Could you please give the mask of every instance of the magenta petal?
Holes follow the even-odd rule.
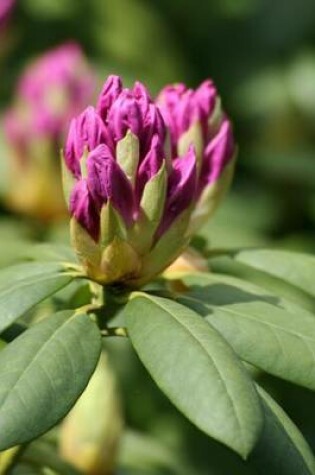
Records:
[[[217,96],[217,91],[213,82],[208,79],[199,86],[195,92],[195,99],[198,104],[202,114],[202,119],[206,121],[212,114]]]
[[[92,106],[89,106],[85,111],[76,118],[71,121],[70,127],[65,149],[65,160],[69,169],[71,170],[76,177],[80,177],[80,166],[79,162],[83,155],[85,148],[89,152],[106,140],[106,130],[101,118]]]
[[[163,88],[160,92],[157,98],[157,102],[163,110],[172,114],[177,106],[179,101],[181,97],[187,89],[183,83],[173,85],[169,85]]]
[[[139,139],[140,161],[142,161],[150,148],[153,135],[158,134],[164,143],[166,133],[164,120],[157,107],[153,102],[146,87],[141,82],[135,82],[134,86],[130,89],[122,87],[122,82],[118,76],[111,76],[106,82],[99,100],[97,109],[103,120],[107,132],[106,143],[114,152],[118,141],[124,138],[129,130]]]
[[[154,176],[157,174],[161,167],[164,158],[164,154],[163,147],[161,143],[160,138],[156,133],[152,139],[150,148],[147,154],[141,164],[138,171],[137,177],[136,188],[137,202],[139,203],[146,183]]]
[[[219,131],[215,137],[210,141],[205,150],[199,185],[200,191],[207,185],[219,179],[225,167],[233,157],[235,153],[235,145],[231,123],[228,119],[224,119],[222,123]]]
[[[105,122],[107,118],[108,112],[114,102],[118,97],[122,91],[122,82],[120,77],[115,75],[110,75],[106,81],[104,85],[98,100],[97,105],[97,111]]]
[[[77,119],[72,119],[70,125],[64,151],[64,156],[65,162],[69,170],[72,171],[73,175],[78,178],[80,177],[80,166],[79,162],[80,158],[77,154],[77,145],[76,147],[77,139],[77,125],[76,123]]]
[[[87,181],[85,180],[79,180],[75,185],[72,191],[70,198],[70,212],[72,216],[74,216],[81,225],[91,236],[97,242],[99,235],[99,210],[96,205],[89,191]]]
[[[169,178],[166,203],[163,217],[156,236],[158,238],[168,229],[176,218],[186,209],[187,209],[194,199],[196,194],[196,183],[197,179],[196,162],[196,157],[194,148],[191,145],[186,155],[173,161],[173,169]]]
[[[158,104],[163,117],[166,123],[169,128],[171,134],[172,144],[176,147],[176,143],[180,135],[180,131],[178,127],[178,116],[177,109],[180,103],[182,95],[184,94],[187,89],[184,84],[180,83],[180,84],[166,86],[159,94],[157,100],[157,104]]]
[[[182,96],[180,101],[177,106],[176,110],[177,120],[177,133],[179,138],[183,133],[189,129],[192,124],[198,120],[201,120],[201,112],[198,104],[195,99],[194,94],[194,90],[188,89]]]
[[[153,135],[156,134],[159,136],[161,142],[164,143],[166,135],[166,126],[160,111],[155,105],[151,103],[148,108],[148,110],[144,120],[144,126],[142,136],[142,153],[145,154],[150,150]]]
[[[128,226],[132,223],[134,211],[134,196],[131,184],[123,171],[114,159],[110,150],[106,145],[99,145],[94,151],[90,153],[87,159],[88,179],[88,185],[92,196],[96,200],[100,207],[108,201],[110,201],[125,221]]]
[[[183,84],[172,86],[168,86],[162,90],[157,99],[160,108],[164,119],[169,127],[171,137],[172,149],[174,154],[176,153],[178,142],[180,138],[190,127],[194,122],[199,121],[202,128],[205,141],[209,135],[209,119],[213,112],[216,103],[217,93],[215,86],[211,80],[206,80],[195,90],[189,89]]]
[[[138,101],[141,109],[142,115],[144,116],[148,113],[149,104],[152,102],[148,91],[146,87],[140,82],[136,81],[132,90],[133,97]]]
[[[129,90],[125,89],[113,104],[108,115],[108,126],[110,129],[116,142],[124,138],[129,129],[134,135],[139,136],[143,126],[143,117],[141,109],[141,105],[133,96]]]

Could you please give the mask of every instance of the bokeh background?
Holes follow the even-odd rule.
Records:
[[[207,77],[213,78],[222,96],[224,107],[232,118],[239,147],[238,166],[232,190],[213,220],[202,230],[201,235],[209,237],[214,247],[266,246],[283,247],[313,253],[315,247],[315,0],[29,0],[18,0],[9,23],[1,37],[0,52],[0,105],[2,113],[13,100],[15,86],[24,67],[32,58],[66,41],[73,40],[79,43],[96,70],[100,86],[108,73],[122,74],[127,84],[137,79],[145,82],[154,95],[168,82],[185,82],[194,88]],[[122,470],[137,474],[200,474],[237,475],[259,473],[256,465],[245,464],[227,450],[205,437],[179,415],[159,392],[125,342],[108,345],[120,384],[127,424],[130,429],[122,455]],[[267,379],[265,383],[295,421],[315,448],[315,398],[309,392]],[[22,241],[47,238],[46,231],[21,216],[16,217],[2,202],[0,232],[0,266],[13,261],[18,254]],[[5,141],[1,132],[1,184],[8,180],[5,170],[9,155]],[[59,224],[50,234],[51,239],[66,240],[67,231]]]

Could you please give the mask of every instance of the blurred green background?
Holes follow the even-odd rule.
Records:
[[[3,110],[11,102],[15,85],[24,65],[33,57],[69,39],[79,43],[97,69],[101,83],[109,73],[122,74],[127,84],[136,79],[144,81],[155,95],[165,83],[182,81],[193,87],[207,77],[213,78],[222,97],[224,106],[233,120],[239,151],[238,166],[232,190],[214,219],[200,233],[209,237],[215,247],[265,245],[295,249],[307,252],[315,252],[314,226],[315,222],[315,4],[314,0],[99,0],[19,0],[11,20],[1,58],[0,105]],[[122,388],[127,421],[131,427],[151,437],[144,442],[141,438],[129,440],[124,455],[128,460],[136,458],[135,474],[185,474],[182,468],[176,469],[178,458],[189,474],[243,475],[260,472],[250,468],[227,450],[205,437],[180,416],[158,391],[130,350],[127,343],[111,344],[110,353],[119,357],[113,359]],[[265,382],[315,447],[315,398],[311,393],[269,380]],[[1,230],[3,240],[12,234],[4,226]]]
[[[0,102],[3,107],[10,102],[17,78],[29,58],[69,39],[77,40],[97,68],[101,82],[110,71],[123,75],[127,83],[137,78],[145,82],[154,95],[167,82],[182,81],[193,87],[209,76],[215,80],[227,111],[231,115],[240,149],[237,172],[232,192],[211,226],[213,245],[249,245],[275,241],[277,245],[285,245],[299,249],[314,250],[315,192],[315,2],[310,0],[213,0],[194,2],[186,0],[114,0],[20,0],[12,18],[5,52],[1,63]]]

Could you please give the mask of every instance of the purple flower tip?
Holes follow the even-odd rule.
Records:
[[[212,140],[208,144],[205,150],[204,156],[204,160],[202,164],[199,187],[200,193],[204,187],[218,180],[226,166],[235,155],[235,143],[231,123],[226,117],[222,123],[219,130]]]
[[[135,83],[132,89],[123,88],[121,79],[117,76],[111,75],[104,84],[96,109],[90,106],[81,114],[71,122],[65,148],[65,161],[68,168],[77,180],[82,180],[80,161],[84,153],[87,152],[87,187],[98,214],[103,204],[110,201],[123,218],[127,226],[131,225],[137,214],[145,184],[159,171],[165,157],[164,146],[165,134],[165,124],[161,114],[157,107],[153,102],[145,86],[139,82]],[[131,183],[117,161],[116,150],[118,142],[123,139],[130,130],[139,142],[139,157],[137,157],[137,167],[134,187]],[[82,212],[75,215],[82,218]],[[86,220],[80,223],[85,226]],[[75,208],[72,205],[72,213]],[[95,231],[91,235],[96,236]]]
[[[166,86],[159,94],[157,100],[164,118],[170,130],[172,145],[175,152],[180,136],[187,131],[194,122],[198,120],[202,122],[204,132],[206,135],[207,122],[209,117],[213,111],[217,94],[214,84],[209,80],[202,83],[196,90],[188,89],[183,83]]]
[[[164,158],[164,152],[163,145],[158,134],[155,134],[152,138],[150,147],[145,157],[139,167],[137,178],[137,188],[136,192],[137,198],[137,202],[140,203],[141,197],[146,183],[158,173],[162,165]]]
[[[206,185],[218,179],[222,173],[225,167],[234,156],[235,146],[231,124],[228,118],[223,112],[219,113],[219,117],[213,121],[211,120],[217,112],[216,108],[219,98],[215,87],[212,81],[208,79],[201,84],[196,90],[188,89],[184,84],[180,84],[165,87],[158,96],[157,101],[165,121],[169,128],[173,155],[177,154],[178,146],[180,139],[190,128],[194,123],[199,122],[201,127],[203,143],[200,160],[201,160],[201,172],[198,179],[198,188],[199,194]]]
[[[100,117],[92,106],[90,106],[76,118],[72,120],[70,126],[65,148],[65,160],[68,167],[76,178],[80,176],[80,161],[83,155],[84,151],[89,152],[105,141],[106,133],[105,127]]]
[[[172,164],[172,170],[170,174],[169,179],[166,202],[164,213],[161,223],[156,234],[156,238],[158,238],[167,231],[176,218],[192,204],[196,194],[197,181],[196,158],[194,147],[191,145],[185,156],[175,159]]]
[[[103,88],[99,97],[97,105],[97,112],[99,113],[103,120],[106,120],[107,115],[109,110],[122,91],[123,88],[120,76],[110,75],[104,84]]]
[[[78,181],[75,185],[71,193],[69,206],[71,215],[75,217],[80,224],[85,228],[94,240],[97,241],[99,236],[99,232],[100,226],[98,212],[88,187],[87,181],[84,179]]]

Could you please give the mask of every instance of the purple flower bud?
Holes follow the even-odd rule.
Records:
[[[144,111],[141,108],[142,105],[140,101],[135,98],[131,91],[123,90],[122,92],[113,104],[109,111],[106,119],[108,127],[111,132],[116,143],[124,137],[129,129],[134,135],[139,136],[143,128]]]
[[[75,179],[81,180],[82,176],[80,161],[84,152],[88,153],[86,160],[87,185],[89,194],[95,204],[95,208],[99,214],[103,206],[109,201],[129,228],[138,214],[141,198],[147,182],[151,180],[160,170],[165,157],[164,151],[165,125],[160,113],[150,97],[145,86],[137,82],[132,89],[123,88],[121,80],[118,76],[110,76],[105,83],[98,101],[97,108],[89,107],[71,123],[65,148],[65,164]],[[74,215],[93,238],[97,233],[96,229],[90,232],[91,227],[86,227],[86,220],[83,213]],[[131,135],[127,144],[122,148],[122,141],[127,137],[127,133]],[[118,161],[116,154],[119,149],[121,154]],[[125,165],[128,169],[129,174],[121,167]],[[130,157],[134,162],[134,166],[130,162]]]
[[[119,76],[113,75],[109,76],[104,85],[98,100],[97,107],[97,111],[103,120],[106,121],[107,116],[109,110],[122,91],[123,87],[122,86],[122,82]]]
[[[120,77],[110,76],[103,87],[96,109],[90,107],[71,123],[65,150],[65,163],[70,175],[70,212],[72,216],[72,241],[88,276],[101,283],[122,282],[131,286],[141,285],[160,272],[176,258],[189,240],[190,221],[205,189],[218,180],[234,152],[234,142],[231,127],[227,118],[220,118],[219,125],[213,126],[212,121],[217,99],[215,88],[209,80],[204,83],[195,91],[188,90],[182,85],[166,88],[161,109],[153,102],[145,86],[138,82],[130,89],[124,88]],[[198,160],[198,154],[192,140],[180,148],[183,152],[178,154],[178,144],[196,123],[200,124],[198,132],[202,142],[202,161]],[[166,151],[166,124],[168,124],[174,153],[170,159]]]
[[[78,181],[73,188],[72,193],[70,199],[70,212],[84,228],[85,228],[95,241],[99,238],[99,229],[100,228],[98,212],[95,202],[93,199],[89,190],[87,181],[84,179]]]
[[[160,112],[153,102],[145,86],[139,82],[135,83],[132,89],[123,89],[121,79],[117,76],[109,76],[103,88],[98,101],[97,110],[108,130],[107,143],[111,141],[114,145],[124,137],[128,130],[138,137],[140,141],[140,161],[144,158],[150,148],[153,135],[157,134],[163,143],[165,138],[165,125]]]
[[[231,123],[220,107],[220,101],[215,87],[211,80],[206,80],[195,90],[189,89],[183,84],[167,86],[160,92],[157,101],[165,121],[169,127],[173,157],[183,154],[190,144],[194,144],[196,148],[197,160],[197,197],[201,196],[213,183],[219,181],[228,165],[233,162],[236,154],[236,146],[234,140]],[[207,192],[208,206],[208,214],[204,196],[202,201],[203,213],[202,211],[203,220],[209,216],[214,208],[214,194],[217,201],[224,193],[219,193],[217,187],[213,194]],[[198,222],[202,224],[201,218]],[[224,184],[224,189],[228,188]]]
[[[12,181],[16,184],[8,192],[8,201],[11,207],[20,212],[43,219],[54,219],[67,213],[61,194],[60,174],[58,169],[60,148],[67,128],[72,117],[86,107],[92,96],[95,82],[95,77],[79,46],[73,43],[69,43],[49,51],[27,66],[19,81],[12,107],[6,113],[4,119],[4,129],[12,157],[11,164]],[[91,125],[93,118],[92,112],[88,111],[78,124],[73,125],[71,134],[72,140],[67,146],[67,162],[74,175],[80,177],[79,157],[84,146],[93,147],[101,134],[100,130],[94,135],[87,134],[86,129],[95,131],[96,127]],[[4,1],[0,0],[1,9]]]
[[[80,161],[85,150],[89,152],[95,149],[99,145],[105,141],[106,135],[106,130],[102,120],[93,107],[90,106],[76,118],[72,119],[65,148],[65,159],[68,167],[76,177],[80,177]]]
[[[190,147],[186,155],[180,158],[176,158],[173,162],[173,168],[169,178],[165,208],[163,217],[157,232],[156,238],[158,238],[165,233],[178,216],[192,204],[196,194],[197,177],[196,168],[196,158],[193,146]]]
[[[157,134],[152,137],[150,149],[143,160],[139,168],[137,176],[137,188],[136,192],[137,196],[137,201],[139,204],[146,183],[157,174],[161,167],[163,162],[164,156],[163,144],[160,140],[160,138]]]
[[[127,226],[131,225],[133,219],[134,209],[134,193],[130,182],[115,160],[109,148],[104,144],[97,147],[94,151],[90,153],[87,159],[87,166],[88,176],[87,180],[89,189],[98,209],[105,205],[109,200],[124,220]]]
[[[235,146],[231,123],[226,117],[222,123],[218,132],[211,141],[209,141],[204,153],[204,159],[202,163],[199,186],[201,190],[208,185],[218,180],[222,174],[223,170],[235,153]]]
[[[95,81],[94,74],[85,59],[79,46],[73,43],[69,43],[56,48],[48,52],[29,65],[21,77],[17,89],[15,101],[11,111],[15,111],[16,116],[24,130],[24,141],[28,142],[43,138],[54,142],[58,150],[66,128],[69,124],[71,118],[82,110],[92,97]]]
[[[141,82],[136,81],[132,89],[132,94],[134,98],[138,101],[143,115],[145,117],[147,113],[151,103],[152,102],[147,89]]]
[[[162,114],[170,130],[173,149],[177,150],[177,144],[180,138],[196,121],[200,121],[202,126],[205,142],[206,142],[210,131],[209,130],[208,121],[214,110],[217,96],[217,92],[213,83],[209,80],[202,83],[195,91],[191,89],[187,89],[184,84],[179,84],[166,86],[160,93],[157,99]]]

